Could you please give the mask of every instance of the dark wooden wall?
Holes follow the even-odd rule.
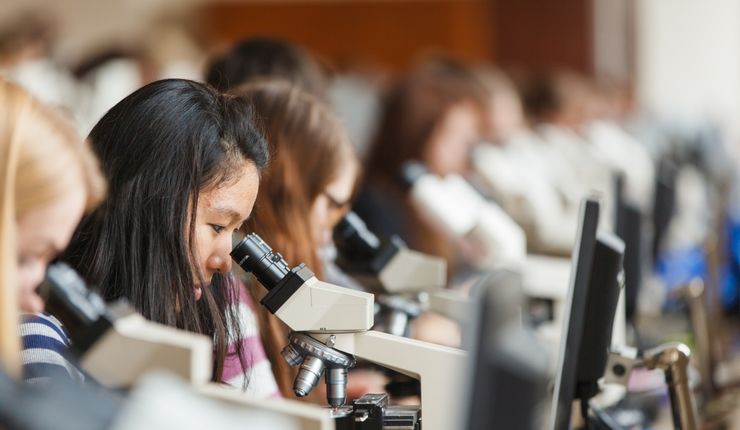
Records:
[[[257,35],[277,36],[299,43],[320,57],[340,67],[358,63],[400,70],[426,52],[445,52],[462,59],[489,61],[532,69],[567,67],[588,73],[593,73],[593,0],[276,0],[272,1],[215,2],[204,7],[199,16],[209,38],[216,44],[226,45],[245,37]]]
[[[464,59],[479,60],[494,59],[491,3],[487,0],[336,0],[314,1],[300,1],[247,2],[214,4],[207,6],[201,14],[208,36],[217,43],[230,43],[244,37],[256,35],[271,35],[297,42],[330,62],[341,66],[356,63],[399,69],[404,67],[426,52],[447,52]]]
[[[594,72],[593,43],[593,0],[494,0],[495,16],[494,22],[496,49],[496,58],[499,63],[523,67],[528,69],[569,68],[589,74]]]

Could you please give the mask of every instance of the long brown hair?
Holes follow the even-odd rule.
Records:
[[[317,254],[318,238],[312,237],[310,213],[313,203],[348,163],[357,163],[348,135],[334,113],[318,98],[285,81],[257,81],[238,88],[234,93],[251,101],[260,120],[269,143],[271,162],[263,175],[252,215],[242,228],[246,232],[256,232],[274,249],[282,254],[290,266],[304,262],[319,278],[322,274],[321,261]],[[292,386],[295,373],[279,354],[287,339],[288,328],[263,307],[258,307],[257,312],[261,326],[261,334],[281,393],[286,397],[294,397]],[[252,281],[249,288],[255,299],[260,300],[267,291]]]
[[[436,129],[453,107],[463,103],[469,103],[482,112],[485,101],[485,90],[469,68],[459,63],[444,59],[438,59],[421,64],[405,76],[401,77],[386,93],[379,126],[368,157],[365,183],[387,198],[393,200],[393,205],[399,209],[403,218],[401,222],[406,228],[406,239],[413,248],[451,260],[453,252],[445,240],[419,216],[407,200],[406,187],[400,180],[402,164],[410,160],[423,161],[425,152]]]
[[[74,187],[83,186],[86,194],[86,210],[96,206],[103,198],[106,186],[97,161],[90,148],[85,145],[69,121],[60,114],[37,101],[26,91],[15,85],[0,79],[0,363],[4,369],[17,376],[20,370],[20,343],[18,334],[17,291],[17,240],[16,225],[17,219],[34,210],[58,199]]]

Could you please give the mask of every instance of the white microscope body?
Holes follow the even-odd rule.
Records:
[[[38,291],[47,301],[47,309],[61,320],[70,334],[82,368],[98,382],[107,387],[132,389],[125,413],[117,418],[115,428],[119,430],[155,427],[165,429],[195,427],[182,424],[204,421],[222,423],[237,420],[247,413],[259,422],[276,424],[283,428],[299,428],[303,430],[328,430],[334,428],[334,424],[322,408],[295,401],[251,398],[237,391],[211,382],[213,353],[213,343],[207,336],[188,332],[148,321],[124,302],[108,305],[94,292],[89,290],[77,273],[65,263],[55,263],[48,268],[46,281]],[[186,411],[176,417],[161,413],[162,409],[175,404],[180,405],[190,403]]]
[[[503,266],[509,267],[521,264],[526,255],[526,237],[523,230],[496,204],[487,200],[460,175],[437,176],[427,171],[423,165],[411,162],[404,166],[404,175],[411,186],[410,193],[412,202],[427,219],[449,237],[456,241],[460,249],[477,268],[485,270]]]
[[[375,329],[398,336],[410,337],[411,332],[410,322],[424,312],[426,302],[444,290],[447,283],[447,262],[442,258],[425,254],[408,248],[397,235],[383,241],[370,231],[362,219],[353,212],[348,212],[334,229],[334,242],[338,255],[336,261],[337,265],[367,288],[369,292],[375,293],[376,313]],[[421,297],[429,296],[427,301]]]
[[[367,286],[378,287],[382,292],[390,294],[401,294],[433,291],[443,289],[446,285],[447,264],[444,259],[419,252],[408,248],[399,237],[393,237],[388,240],[382,240],[369,230],[363,220],[353,212],[348,212],[335,228],[333,236],[338,253],[337,263],[347,272]]]
[[[234,247],[231,255],[243,269],[254,274],[263,285],[270,290],[261,303],[292,329],[289,346],[282,352],[286,360],[293,365],[302,364],[294,386],[297,395],[305,395],[315,386],[322,373],[326,373],[327,397],[330,404],[335,408],[344,405],[347,369],[353,365],[355,356],[419,379],[421,384],[421,406],[424,430],[449,430],[459,425],[460,397],[467,354],[460,350],[373,331],[374,298],[372,294],[352,290],[320,281],[303,264],[290,270],[280,255],[275,253],[256,235],[251,234]]]

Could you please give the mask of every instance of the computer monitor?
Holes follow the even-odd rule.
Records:
[[[584,403],[599,392],[598,380],[603,376],[607,365],[608,353],[612,338],[612,330],[621,288],[624,284],[624,279],[622,273],[623,257],[625,250],[625,244],[621,239],[610,233],[599,232],[597,236],[589,280],[584,324],[582,332],[582,338],[577,363],[577,379],[575,396]]]
[[[588,285],[596,242],[596,235],[599,217],[599,202],[593,198],[587,198],[582,202],[580,210],[580,223],[577,234],[576,243],[571,259],[571,267],[570,284],[566,300],[561,342],[559,351],[551,414],[548,429],[553,430],[568,430],[570,426],[571,408],[575,394],[577,379],[577,359],[580,353],[585,318],[588,289]]]
[[[549,428],[553,430],[566,430],[570,428],[571,409],[573,400],[580,397],[586,403],[598,390],[597,382],[605,370],[613,323],[621,286],[620,277],[624,243],[614,235],[608,234],[597,235],[599,204],[597,200],[589,198],[582,203],[580,217],[581,221],[572,260],[571,281],[566,303],[556,377]]]
[[[621,173],[615,178],[616,212],[616,234],[625,242],[624,261],[625,307],[627,320],[631,320],[637,308],[637,301],[642,281],[643,251],[643,236],[642,231],[643,215],[641,210],[625,198],[625,175]]]
[[[653,236],[651,254],[654,265],[660,254],[662,245],[668,230],[669,225],[674,215],[676,204],[676,185],[678,170],[677,166],[671,161],[665,158],[659,161],[657,170],[654,194],[653,211]]]

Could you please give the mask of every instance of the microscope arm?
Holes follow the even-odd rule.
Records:
[[[433,291],[443,289],[447,283],[446,276],[447,269],[445,259],[428,255],[404,247],[399,249],[394,256],[379,272],[377,276],[380,283],[386,292],[394,294],[423,291]]]
[[[664,371],[671,402],[672,415],[675,428],[683,430],[694,430],[698,429],[696,409],[690,387],[688,373],[690,351],[688,347],[679,343],[670,343],[645,351],[643,365],[649,369],[660,369]]]
[[[141,376],[153,370],[165,370],[182,378],[194,385],[201,385],[210,381],[212,372],[212,358],[213,350],[211,340],[206,336],[187,332],[148,321],[139,314],[131,313],[116,320],[113,326],[80,357],[81,367],[103,385],[116,388],[132,386]]]
[[[460,428],[460,402],[462,391],[461,383],[467,363],[467,355],[464,351],[374,331],[358,333],[328,334],[311,333],[311,336],[338,350],[386,367],[420,380],[423,421],[425,430],[448,429]]]
[[[471,314],[472,308],[470,298],[458,291],[450,290],[443,290],[430,293],[429,298],[428,311],[433,312],[451,319],[459,324],[463,324],[467,322]]]
[[[605,375],[605,381],[627,385],[632,370],[640,367],[652,370],[659,369],[663,371],[670,399],[672,416],[675,428],[682,430],[696,430],[700,428],[697,419],[697,413],[689,382],[688,372],[690,355],[690,350],[686,345],[675,342],[671,342],[645,351],[642,358],[637,358],[637,350],[633,348],[626,348],[622,351],[611,351]]]

